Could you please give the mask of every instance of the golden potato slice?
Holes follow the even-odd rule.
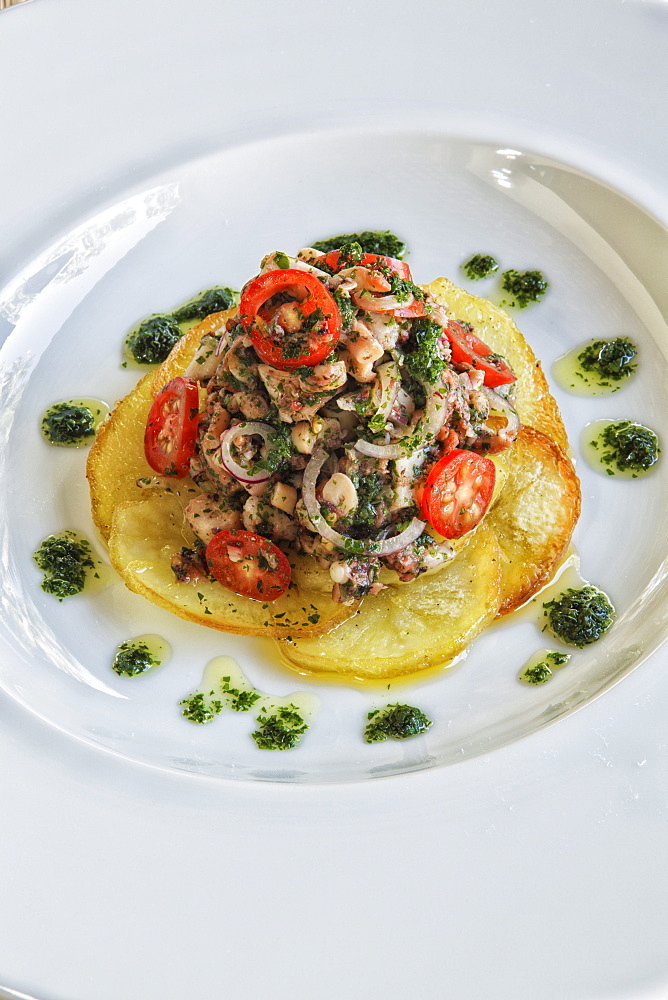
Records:
[[[110,559],[128,587],[160,606],[187,620],[231,633],[270,637],[293,635],[319,635],[355,613],[356,608],[335,603],[331,598],[331,582],[327,570],[319,570],[310,557],[291,555],[294,586],[278,599],[266,604],[238,596],[214,581],[202,579],[192,583],[178,583],[171,568],[171,557],[184,546],[193,547],[194,537],[184,517],[183,509],[188,498],[159,490],[151,493],[143,500],[121,503],[114,514],[109,543]]]
[[[520,606],[550,580],[564,557],[580,512],[580,485],[572,464],[559,448],[545,435],[529,427],[522,427],[511,452],[512,464],[505,486],[484,521],[495,532],[502,550],[501,614],[505,614]]]
[[[516,406],[521,422],[535,428],[548,436],[565,452],[569,447],[564,426],[556,403],[551,394],[540,363],[511,318],[503,310],[484,299],[473,295],[455,285],[446,278],[440,278],[423,287],[440,303],[446,306],[451,318],[474,325],[476,335],[497,353],[506,358],[517,377]]]
[[[410,584],[392,584],[375,597],[366,598],[357,614],[334,630],[316,639],[299,639],[296,643],[282,642],[278,644],[281,655],[292,666],[300,670],[367,680],[377,680],[407,675],[429,668],[446,664],[467,647],[471,642],[496,616],[500,603],[500,548],[493,531],[483,523],[473,533],[468,545],[439,573],[422,576]]]
[[[87,476],[90,488],[93,520],[105,541],[109,537],[114,510],[123,502],[135,500],[144,494],[136,485],[138,478],[154,475],[144,456],[144,431],[151,403],[162,387],[174,377],[183,373],[196,351],[203,335],[219,328],[235,310],[231,309],[208,317],[189,331],[176,345],[164,363],[144,376],[130,393],[119,402],[101,427],[90,451],[87,464]],[[184,489],[196,489],[189,478],[181,483]]]

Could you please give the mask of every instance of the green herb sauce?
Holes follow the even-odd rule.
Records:
[[[279,706],[271,715],[264,708],[258,718],[258,729],[251,734],[259,749],[280,751],[293,749],[299,745],[302,736],[309,728],[304,718],[299,712],[294,705]]]
[[[404,362],[406,368],[411,376],[423,383],[436,384],[447,364],[440,352],[439,347],[443,331],[440,325],[427,317],[422,317],[414,320],[411,325],[412,336],[410,340],[412,348],[410,352],[405,355]]]
[[[203,292],[175,310],[171,313],[154,314],[141,322],[129,333],[124,344],[124,367],[129,363],[141,366],[155,366],[162,363],[182,336],[194,325],[212,314],[226,310],[237,304],[239,296],[237,292],[227,287],[214,287]]]
[[[543,613],[547,621],[545,628],[549,629],[555,636],[567,645],[571,645],[581,648],[598,640],[610,629],[616,616],[614,608],[606,595],[599,589],[591,585],[587,585],[579,589],[568,589],[552,600],[543,604]]]
[[[283,750],[295,748],[309,728],[309,722],[318,705],[317,698],[304,692],[297,692],[284,698],[275,698],[255,689],[233,658],[220,655],[206,665],[199,689],[180,702],[182,714],[189,721],[199,724],[210,723],[225,710],[241,713],[252,712],[258,728],[250,734],[258,747],[264,750]]]
[[[109,411],[108,405],[100,400],[86,398],[62,401],[52,404],[43,414],[41,420],[41,433],[48,443],[56,446],[80,448],[89,445],[93,440],[101,422],[105,419]]]
[[[503,303],[512,307],[526,308],[531,303],[539,301],[547,291],[549,285],[540,271],[532,270],[522,272],[513,269],[502,272],[502,288],[513,297],[512,301]]]
[[[180,324],[192,321],[198,322],[204,319],[209,315],[232,308],[238,301],[238,293],[227,287],[215,287],[204,291],[176,310],[171,315],[174,320]]]
[[[620,421],[600,420],[592,423],[586,427],[582,437],[582,450],[589,463],[598,471],[610,476],[635,479],[650,472],[656,464],[660,455],[659,441],[655,432],[646,426],[627,420]]]
[[[559,358],[555,362],[552,369],[554,377],[561,387],[578,395],[605,395],[617,392],[637,369],[637,346],[627,338],[620,337],[610,340],[592,340],[583,345],[579,345]]]
[[[488,277],[497,271],[499,266],[498,262],[493,256],[486,254],[475,254],[462,264],[462,269],[469,280],[480,280]]]
[[[518,674],[518,679],[523,683],[534,686],[545,683],[551,679],[555,671],[567,665],[571,658],[571,654],[549,649],[543,649],[533,655]]]
[[[172,349],[181,337],[182,333],[180,326],[173,316],[156,314],[143,321],[131,331],[126,340],[125,347],[131,358],[139,365],[157,365],[165,361]]]
[[[314,242],[310,247],[324,253],[338,250],[346,244],[358,243],[364,252],[368,253],[402,259],[406,249],[406,243],[390,231],[362,231],[358,233],[345,234]]]
[[[168,659],[171,652],[169,644],[159,636],[154,634],[146,634],[123,642],[118,646],[112,665],[114,672],[120,676],[132,677],[144,673],[152,668],[160,665]]]
[[[422,734],[433,725],[431,721],[420,709],[411,706],[399,704],[392,704],[369,712],[367,716],[368,721],[364,733],[364,742],[369,743],[380,742],[389,739],[401,740]]]
[[[40,545],[32,556],[44,576],[41,586],[45,592],[54,596],[60,601],[67,597],[75,596],[83,591],[89,574],[97,574],[97,563],[93,556],[91,545],[85,538],[70,530],[66,530],[60,533],[48,536]]]

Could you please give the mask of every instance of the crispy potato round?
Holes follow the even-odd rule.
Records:
[[[580,512],[580,486],[572,464],[558,447],[544,434],[526,426],[521,429],[512,451],[513,464],[504,487],[486,519],[487,525],[495,532],[502,550],[502,571],[500,615],[506,614],[523,604],[551,579],[564,557]]]
[[[354,617],[320,638],[278,643],[279,651],[288,664],[300,670],[348,677],[352,679],[375,680],[402,676],[449,663],[494,619],[500,606],[501,590],[500,548],[494,533],[483,522],[472,534],[469,542],[443,570],[432,575],[423,575],[410,584],[391,584],[372,599],[367,599]]]

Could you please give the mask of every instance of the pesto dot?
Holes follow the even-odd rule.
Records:
[[[498,270],[499,265],[496,259],[491,255],[478,253],[470,257],[461,267],[469,280],[478,280],[486,278]]]

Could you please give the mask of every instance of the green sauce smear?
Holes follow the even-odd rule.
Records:
[[[530,303],[539,301],[550,286],[540,271],[532,270],[522,272],[512,269],[502,272],[502,288],[513,296],[513,301],[506,304],[525,309]]]
[[[582,648],[600,639],[604,633],[608,631],[615,619],[615,610],[608,598],[602,591],[590,584],[578,589],[569,589],[553,600],[543,604],[544,615],[547,619],[547,625],[554,635],[566,644]]]
[[[290,705],[278,707],[272,714],[260,714],[257,720],[258,729],[251,734],[259,749],[281,751],[295,748],[299,743],[302,735],[308,730],[308,726],[303,717],[297,710],[295,706]],[[266,709],[262,711],[266,713]]]
[[[545,683],[551,679],[555,670],[567,664],[571,658],[571,654],[555,651],[548,651],[543,658],[538,663],[534,663],[520,671],[518,679],[524,683],[531,685],[539,685]]]
[[[311,243],[312,248],[324,253],[339,250],[344,245],[357,243],[362,247],[362,252],[401,259],[406,251],[406,243],[392,232],[387,231],[363,231],[356,233],[339,235]]]
[[[113,662],[112,669],[120,676],[135,676],[145,672],[153,666],[160,665],[161,660],[153,656],[147,643],[127,641],[120,645]]]
[[[469,280],[480,280],[488,277],[497,271],[499,267],[497,260],[491,255],[478,253],[469,258],[462,266],[463,271]]]
[[[228,287],[215,287],[201,293],[171,313],[154,314],[137,325],[126,338],[125,347],[128,354],[137,364],[154,366],[164,362],[185,331],[185,324],[192,324],[202,320],[212,313],[220,312],[230,308],[238,302],[238,293]]]
[[[67,597],[75,596],[83,591],[86,581],[88,572],[96,568],[90,544],[84,539],[79,538],[73,531],[67,530],[59,534],[48,536],[34,553],[33,557],[37,565],[45,573],[41,586],[45,592],[54,596],[60,601]]]
[[[96,430],[95,414],[86,406],[78,405],[72,402],[55,403],[47,410],[42,419],[42,433],[50,443],[60,445],[75,445],[95,436]]]
[[[600,462],[607,466],[606,472],[611,475],[615,475],[615,469],[619,472],[631,472],[633,478],[642,473],[647,473],[658,460],[660,452],[657,434],[648,427],[629,421],[622,421],[608,424],[600,434],[597,440],[590,442],[595,449],[601,446],[606,449],[600,455]]]
[[[609,381],[620,381],[630,376],[636,368],[635,360],[637,353],[637,348],[629,339],[620,337],[612,340],[597,340],[587,346],[578,356],[578,361],[583,371],[594,374],[603,386]]]
[[[397,740],[401,740],[422,734],[428,730],[432,724],[431,720],[418,708],[397,703],[369,712],[367,716],[368,721],[364,733],[364,742],[371,743],[384,741],[389,738]]]

